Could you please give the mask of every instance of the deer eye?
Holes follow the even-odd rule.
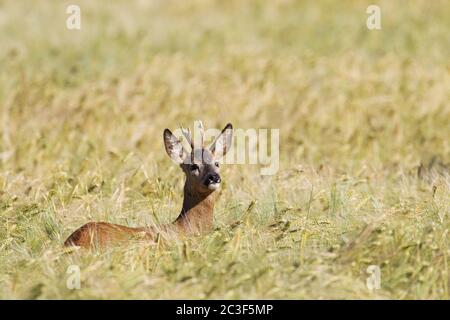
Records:
[[[190,168],[190,172],[191,171],[199,170],[199,166],[196,164],[191,164],[189,168]]]
[[[218,167],[220,166],[219,162],[215,162],[215,166]]]

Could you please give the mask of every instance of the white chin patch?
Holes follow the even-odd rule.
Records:
[[[220,183],[212,183],[208,185],[208,189],[211,190],[216,190],[220,187]]]

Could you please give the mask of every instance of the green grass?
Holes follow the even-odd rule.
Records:
[[[126,298],[328,298],[449,299],[449,217],[450,181],[445,172],[432,181],[417,179],[417,167],[435,156],[445,163],[450,163],[450,55],[448,1],[378,1],[382,11],[382,31],[369,31],[365,26],[369,1],[244,1],[206,1],[172,2],[116,1],[112,4],[95,4],[91,1],[77,1],[82,11],[82,31],[70,31],[65,28],[65,10],[69,2],[52,1],[32,3],[0,0],[0,134],[0,297],[5,299]],[[273,177],[261,177],[257,166],[230,165],[223,169],[224,184],[215,214],[216,230],[210,234],[160,246],[142,243],[100,252],[63,253],[62,242],[74,229],[93,219],[133,226],[168,222],[175,218],[181,206],[182,173],[163,152],[162,129],[191,126],[194,119],[202,119],[207,127],[221,128],[229,121],[239,128],[280,128],[280,171]],[[366,288],[367,266],[378,265],[381,270],[381,289],[371,292]],[[81,290],[69,290],[66,286],[68,266],[81,266]]]

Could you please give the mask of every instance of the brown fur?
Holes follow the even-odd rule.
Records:
[[[153,227],[139,227],[135,228],[104,222],[90,222],[84,225],[72,233],[67,239],[64,244],[66,246],[78,246],[87,248],[94,247],[102,248],[112,244],[116,244],[125,243],[131,240],[136,239],[155,241],[160,234],[165,238],[180,235],[186,235],[199,234],[210,231],[213,227],[213,213],[216,196],[213,192],[205,194],[196,192],[185,186],[185,196],[183,202],[183,206],[178,217],[173,223],[160,226],[159,228]]]

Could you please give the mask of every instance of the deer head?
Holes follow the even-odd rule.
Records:
[[[204,130],[201,122],[197,122],[199,127],[200,137],[199,141],[195,142],[192,138],[189,130],[182,129],[182,133],[191,147],[191,150],[187,150],[178,138],[168,129],[164,129],[164,142],[166,151],[173,161],[179,164],[186,176],[186,181],[185,188],[187,188],[192,192],[203,194],[208,194],[218,189],[221,183],[220,168],[220,161],[231,148],[232,140],[232,126],[229,122],[210,146],[204,147]]]

